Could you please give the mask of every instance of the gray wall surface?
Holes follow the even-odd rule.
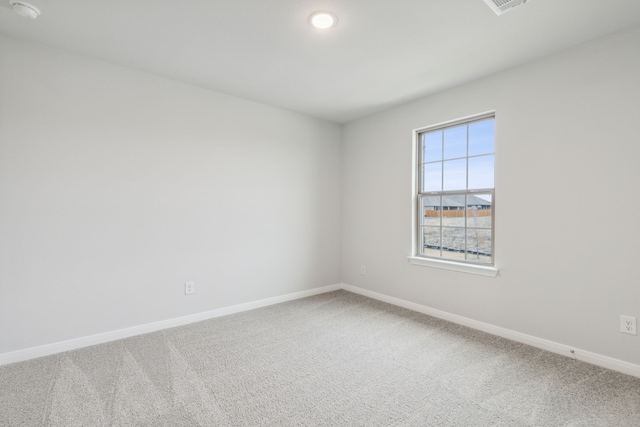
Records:
[[[45,47],[0,36],[0,354],[342,282],[639,365],[640,337],[619,333],[619,314],[640,317],[640,287],[635,269],[640,231],[638,214],[640,85],[640,27],[341,126]],[[496,262],[501,275],[491,278],[408,264],[411,253],[412,129],[495,109],[496,113]],[[196,295],[184,296],[184,281],[196,280]],[[530,204],[537,199],[553,209]],[[367,275],[360,275],[360,265],[367,265]]]
[[[338,283],[340,279],[341,127],[299,114],[216,93],[65,52],[0,36],[0,353],[9,352]],[[196,294],[184,297],[184,281],[196,281]]]
[[[640,126],[640,27],[607,38],[344,125],[343,134],[343,240],[342,279],[345,283],[603,355],[640,365],[640,337],[619,333],[619,315],[640,316],[640,282],[637,271],[640,232],[638,186],[640,182]],[[412,130],[491,110],[496,111],[496,263],[501,275],[492,278],[408,264],[407,258],[412,252]],[[366,265],[366,275],[360,275],[360,265]]]

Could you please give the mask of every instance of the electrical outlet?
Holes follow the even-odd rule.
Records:
[[[185,295],[189,295],[195,293],[195,282],[193,281],[187,281],[189,282],[185,282]]]
[[[360,272],[361,275],[366,275],[366,267],[365,265],[361,265]]]
[[[620,315],[620,332],[633,335],[637,335],[636,318],[631,316]]]

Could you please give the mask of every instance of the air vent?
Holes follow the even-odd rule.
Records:
[[[484,0],[487,5],[498,15],[500,15],[510,10],[514,7],[524,3],[528,0]]]

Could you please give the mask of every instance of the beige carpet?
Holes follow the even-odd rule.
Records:
[[[0,426],[168,426],[493,426],[640,427],[640,380],[350,293],[339,291],[53,356],[0,367]]]

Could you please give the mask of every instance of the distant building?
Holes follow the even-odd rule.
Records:
[[[442,210],[463,210],[465,206],[465,195],[455,195],[453,196],[442,196]],[[487,210],[491,209],[491,201],[472,195],[467,195],[467,209]],[[423,205],[425,209],[432,210],[440,210],[440,196],[428,196],[423,198]]]

